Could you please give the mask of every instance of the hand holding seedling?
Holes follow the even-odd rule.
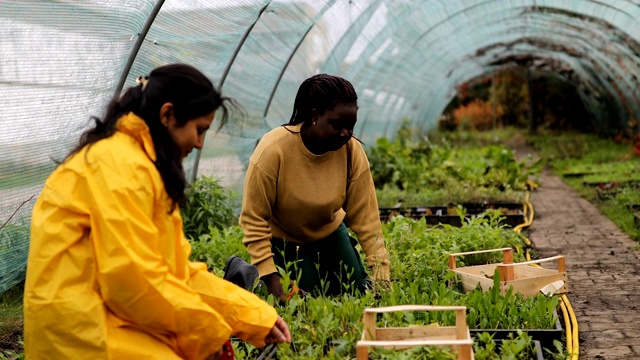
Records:
[[[278,316],[277,320],[266,339],[266,344],[281,343],[285,342],[290,343],[291,341],[291,335],[288,326],[280,316]]]

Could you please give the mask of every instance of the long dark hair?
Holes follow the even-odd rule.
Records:
[[[222,96],[205,75],[193,67],[185,64],[172,64],[156,68],[139,85],[128,88],[119,99],[113,99],[108,105],[103,119],[94,116],[90,117],[95,123],[95,127],[86,131],[81,137],[78,145],[68,154],[67,159],[85,147],[90,146],[103,139],[108,138],[115,133],[118,119],[131,112],[143,119],[149,128],[156,154],[155,165],[159,172],[171,201],[171,213],[177,205],[184,205],[186,199],[184,192],[187,184],[182,163],[181,151],[172,139],[166,127],[162,125],[160,118],[160,110],[163,104],[169,102],[173,104],[174,116],[179,126],[184,126],[188,121],[221,108],[220,129],[229,119],[229,103],[233,108],[237,106],[233,100]]]
[[[310,121],[314,117],[312,112],[315,108],[316,114],[321,114],[339,104],[348,105],[357,105],[357,94],[352,84],[347,80],[337,76],[325,74],[319,74],[306,79],[299,87],[294,103],[293,111],[288,125],[294,125]]]

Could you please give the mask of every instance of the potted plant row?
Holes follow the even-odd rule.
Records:
[[[400,215],[412,219],[425,219],[426,223],[430,225],[435,225],[444,224],[458,227],[462,226],[465,218],[483,216],[487,216],[487,212],[497,211],[500,217],[499,220],[500,224],[510,227],[515,227],[525,222],[525,217],[522,203],[493,203],[489,204],[481,203],[466,203],[457,205],[441,206],[408,207],[382,208],[379,209],[381,222],[388,222],[392,217]]]

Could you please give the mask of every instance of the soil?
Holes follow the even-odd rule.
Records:
[[[7,351],[11,351],[22,352],[23,350],[22,346],[18,340],[23,339],[23,322],[21,318],[13,318],[15,319],[10,319],[2,323],[0,327],[0,350]],[[2,355],[0,351],[0,357]]]

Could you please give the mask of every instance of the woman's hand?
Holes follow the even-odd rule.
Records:
[[[266,339],[266,344],[281,343],[285,342],[290,343],[291,341],[291,335],[288,326],[280,316],[278,316],[277,320]]]
[[[267,288],[269,294],[272,294],[277,299],[284,301],[286,300],[286,295],[283,287],[280,281],[281,279],[278,273],[273,273],[263,276],[262,278]]]

